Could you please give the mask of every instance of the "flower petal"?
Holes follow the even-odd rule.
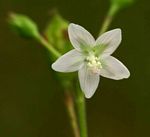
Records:
[[[90,71],[86,65],[85,65],[79,70],[78,74],[79,76],[79,80],[81,88],[84,93],[86,98],[91,98],[95,92],[97,88],[99,83],[100,77],[98,74],[95,74]]]
[[[122,39],[121,33],[121,29],[116,29],[109,31],[101,35],[96,41],[96,46],[102,46],[103,49],[104,47],[103,48],[104,44],[106,46],[103,52],[104,57],[106,55],[110,55],[116,50],[120,43]]]
[[[102,67],[103,67],[100,72],[100,75],[104,77],[116,80],[119,80],[124,78],[128,78],[130,76],[130,72],[129,71],[120,61],[115,58],[111,56],[109,56],[105,58],[102,60],[103,64],[102,62]]]
[[[69,26],[68,31],[70,40],[74,48],[80,51],[81,51],[85,48],[87,48],[87,46],[94,46],[95,42],[95,40],[91,34],[86,30],[82,27],[78,25],[71,23]]]
[[[84,57],[81,53],[74,49],[75,50],[72,50],[68,52],[56,60],[57,61],[52,64],[52,69],[59,72],[73,72],[78,70],[82,66],[84,59]]]

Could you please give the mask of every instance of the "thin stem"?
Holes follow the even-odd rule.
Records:
[[[49,42],[41,36],[40,36],[36,39],[50,52],[52,53],[50,54],[53,54],[55,58],[57,58],[61,56],[61,55]]]
[[[76,98],[75,99],[77,107],[78,120],[80,129],[80,137],[88,137],[87,128],[86,113],[85,99],[83,94],[82,91],[81,91],[77,88]],[[102,26],[102,28],[99,33],[99,35],[103,33],[107,30],[111,23],[115,15],[119,9],[117,5],[112,5],[110,8]]]
[[[75,111],[73,98],[72,94],[68,91],[65,92],[66,97],[65,101],[68,112],[69,115],[72,128],[73,129],[74,137],[80,137],[79,127],[78,126],[77,119]]]
[[[86,113],[85,99],[83,94],[82,91],[81,92],[78,88],[77,91],[77,92],[75,100],[76,101],[77,109],[78,119],[80,130],[80,137],[88,137],[87,128]]]
[[[104,21],[101,29],[99,33],[99,35],[100,35],[106,31],[109,27],[114,17],[119,9],[119,7],[118,6],[114,4],[114,5],[111,6]]]

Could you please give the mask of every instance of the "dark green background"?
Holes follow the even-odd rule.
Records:
[[[6,21],[7,19],[7,14],[11,11],[27,14],[37,22],[41,30],[45,30],[44,29],[48,20],[51,9],[57,8],[64,18],[78,24],[80,24],[86,28],[95,36],[97,35],[110,3],[106,0],[0,0],[0,137],[73,137],[72,132],[64,105],[63,95],[54,79],[51,75],[50,70],[51,65],[43,48],[41,48],[39,44],[33,41],[28,41],[21,38],[11,32]],[[94,96],[89,100],[87,100],[87,117],[89,132],[89,137],[150,137],[150,55],[150,1],[146,0],[139,0],[136,4],[129,8],[119,13],[113,22],[110,28],[111,29],[119,27],[122,28],[123,34],[123,40],[121,45],[114,54],[114,56],[119,58],[128,67],[131,72],[131,76],[130,79],[119,81],[115,81],[103,78],[101,78],[100,86]]]

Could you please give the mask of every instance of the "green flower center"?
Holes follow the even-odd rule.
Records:
[[[87,65],[92,72],[95,73],[99,74],[100,72],[101,67],[102,69],[102,65],[99,58],[92,54],[93,55],[89,55],[86,59],[87,63]]]

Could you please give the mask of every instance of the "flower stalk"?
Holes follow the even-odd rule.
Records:
[[[76,92],[78,92],[76,94],[75,103],[76,101],[77,112],[78,120],[80,131],[80,137],[88,137],[87,126],[86,115],[86,111],[85,98],[83,92],[78,88]]]
[[[106,16],[102,25],[102,28],[100,30],[99,35],[104,34],[102,33],[106,32],[110,25],[115,16],[119,9],[118,5],[114,4],[113,3],[110,7],[110,8]]]
[[[59,58],[61,55],[48,41],[44,38],[41,36],[40,36],[36,39],[51,53],[55,58],[55,59]]]

